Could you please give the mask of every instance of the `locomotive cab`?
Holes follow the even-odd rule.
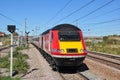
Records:
[[[54,58],[53,58],[55,62],[57,65],[58,66],[80,66],[82,63],[84,59],[86,54],[87,54],[83,38],[81,30],[77,29],[76,28],[71,30],[70,28],[69,30],[67,26],[67,30],[65,29],[66,27],[64,29],[54,30],[51,32],[52,37],[51,41],[52,39],[51,44],[51,52]]]
[[[58,32],[59,37],[60,49],[62,51],[61,54],[83,54],[84,49],[83,48],[80,34],[78,31],[60,31],[62,32]]]

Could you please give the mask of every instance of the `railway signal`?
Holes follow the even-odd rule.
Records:
[[[8,30],[11,34],[11,47],[10,60],[10,76],[12,79],[12,71],[13,59],[13,33],[15,32],[16,28],[16,26],[14,25],[8,25],[7,28]]]
[[[28,34],[31,32],[26,32],[26,47],[28,47]]]

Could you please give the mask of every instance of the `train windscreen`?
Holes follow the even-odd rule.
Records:
[[[80,41],[80,37],[79,32],[75,31],[61,31],[57,34],[59,35],[59,40],[62,41]]]

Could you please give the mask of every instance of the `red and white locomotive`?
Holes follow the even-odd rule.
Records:
[[[42,53],[48,61],[52,66],[53,69],[56,69],[56,67],[63,67],[67,66],[68,67],[72,66],[74,67],[79,66],[83,63],[83,59],[84,60],[87,53],[86,48],[83,37],[82,32],[79,28],[73,25],[69,24],[62,24],[58,25],[44,32],[40,35],[39,42],[39,47],[45,52],[43,53]]]

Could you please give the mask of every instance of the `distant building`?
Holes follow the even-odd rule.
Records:
[[[0,37],[4,37],[5,35],[5,33],[1,32],[0,33]]]

